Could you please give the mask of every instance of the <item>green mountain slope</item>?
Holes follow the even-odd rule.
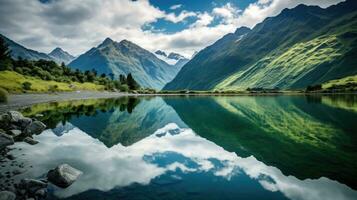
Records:
[[[155,55],[148,51],[129,41],[124,40],[119,43],[107,38],[103,43],[83,54],[69,64],[73,68],[83,70],[90,70],[94,69],[98,71],[98,73],[104,73],[108,74],[113,73],[117,77],[121,74],[126,74],[131,73],[141,86],[150,88],[161,89],[165,84],[173,79],[179,70],[179,68],[170,65],[156,57]]]
[[[280,88],[304,88],[308,85],[315,84],[357,73],[356,49],[357,43],[357,2],[350,0],[325,9],[315,6],[300,5],[293,9],[285,9],[278,16],[265,19],[262,23],[257,25],[245,36],[238,42],[233,38],[229,38],[229,35],[225,36],[228,40],[220,40],[210,47],[203,50],[182,69],[175,79],[164,87],[168,90],[181,89],[245,89],[249,87]],[[218,51],[209,51],[214,47]]]
[[[11,51],[11,57],[14,59],[18,59],[18,57],[29,60],[38,60],[42,59],[47,60],[53,60],[50,56],[44,53],[39,52],[34,50],[29,49],[23,46],[0,34],[0,37],[3,38]]]

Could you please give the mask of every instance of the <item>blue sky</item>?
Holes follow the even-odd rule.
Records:
[[[229,3],[233,6],[239,9],[243,10],[250,4],[256,2],[256,0],[172,0],[168,1],[162,0],[150,0],[149,2],[154,6],[159,8],[164,11],[168,13],[172,12],[178,15],[184,10],[196,12],[208,12],[212,11],[215,7],[221,7]],[[189,17],[184,21],[180,23],[175,23],[162,19],[160,19],[156,22],[150,24],[156,31],[160,31],[168,33],[173,33],[184,30],[184,29],[188,28],[190,24],[194,23],[196,19],[195,17]],[[214,19],[216,20],[210,25],[213,26],[219,23],[220,19]],[[144,30],[149,28],[145,27]]]
[[[166,52],[176,52],[189,57],[194,53],[213,43],[220,38],[242,26],[246,26],[252,28],[266,18],[278,15],[285,8],[293,8],[299,4],[314,5],[325,7],[335,4],[344,0],[74,0],[0,0],[0,33],[29,48],[47,53],[56,47],[60,47],[74,55],[77,56],[100,44],[105,38],[109,37],[116,41],[127,39],[150,51],[162,50]]]

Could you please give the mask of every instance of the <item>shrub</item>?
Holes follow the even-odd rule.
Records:
[[[50,85],[49,87],[49,91],[52,92],[56,92],[58,88],[58,85]]]
[[[26,81],[27,82],[23,82],[22,84],[22,88],[25,90],[31,90],[31,86],[32,84],[31,83]]]
[[[124,84],[120,85],[120,87],[118,89],[123,92],[125,92],[129,91],[129,89],[128,85]]]
[[[0,102],[7,102],[8,98],[8,93],[5,89],[1,88],[0,89]]]

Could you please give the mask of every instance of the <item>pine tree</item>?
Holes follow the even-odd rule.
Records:
[[[131,74],[130,72],[127,76],[127,85],[128,85],[130,90],[135,90],[139,89],[139,85],[134,79]]]

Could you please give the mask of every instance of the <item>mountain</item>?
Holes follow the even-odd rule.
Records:
[[[38,60],[42,59],[47,60],[52,60],[52,58],[46,54],[33,50],[27,48],[23,46],[0,34],[0,37],[3,38],[11,51],[11,57],[14,59],[18,59],[18,57],[22,57],[23,59],[34,60]]]
[[[357,25],[357,1],[348,0],[325,9],[315,6],[300,5],[292,9],[284,9],[278,16],[266,18],[262,23],[258,24],[250,31],[246,28],[239,29],[234,33],[228,34],[210,46],[201,51],[183,67],[174,80],[167,84],[164,89],[168,90],[189,89],[203,90],[218,89],[245,89],[249,87],[279,88],[286,89],[304,88],[309,85],[317,84],[350,75],[357,74]]]
[[[158,58],[152,53],[129,41],[123,40],[120,42],[116,42],[107,37],[99,46],[98,46],[91,49],[74,60],[68,65],[73,68],[83,70],[89,70],[93,69],[97,70],[99,74],[103,73],[108,74],[113,73],[117,77],[121,74],[125,74],[132,73],[134,78],[142,87],[146,87],[160,89],[168,82],[174,78],[180,69],[174,66],[171,66]]]
[[[53,51],[48,54],[54,61],[60,64],[60,63],[65,62],[63,63],[67,64],[72,61],[75,57],[70,54],[67,52],[58,47],[53,50]]]
[[[185,57],[177,53],[175,53],[171,52],[167,57],[170,59],[178,60],[183,59],[185,59]]]
[[[181,55],[177,53],[171,52],[168,56],[164,51],[158,50],[155,53],[158,58],[165,61],[167,63],[171,65],[180,70],[186,63],[190,60]]]
[[[160,55],[166,57],[167,57],[167,54],[164,52],[160,50],[157,50],[155,53],[155,54]]]

